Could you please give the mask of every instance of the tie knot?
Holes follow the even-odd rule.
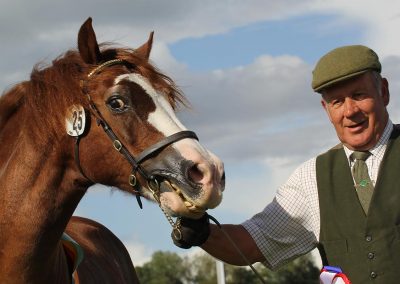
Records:
[[[364,161],[372,154],[368,151],[355,151],[351,154],[351,158],[355,160],[360,160]]]

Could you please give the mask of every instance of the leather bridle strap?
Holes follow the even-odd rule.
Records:
[[[140,154],[138,156],[136,159],[137,163],[140,163],[147,159],[151,156],[162,150],[169,145],[182,139],[187,138],[198,140],[198,138],[196,134],[192,131],[184,130],[186,131],[181,131],[166,137],[162,140],[151,146],[145,150]]]
[[[126,160],[130,163],[133,168],[134,172],[138,171],[146,180],[150,179],[150,176],[142,169],[140,165],[134,157],[129,151],[122,143],[108,124],[103,120],[97,122],[102,126],[102,127],[105,132],[111,140],[113,144],[113,147],[124,156]]]
[[[81,174],[90,182],[94,184],[94,182],[87,176],[83,170],[83,169],[81,165],[80,160],[79,145],[81,137],[79,136],[78,135],[75,139],[74,156],[76,164]]]

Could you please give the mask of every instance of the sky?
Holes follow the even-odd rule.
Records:
[[[171,77],[184,92],[192,107],[180,110],[178,115],[185,126],[198,134],[201,143],[223,160],[226,172],[226,187],[221,205],[209,212],[222,223],[241,223],[265,207],[273,198],[278,188],[300,164],[337,144],[338,140],[320,104],[320,97],[311,90],[311,73],[317,60],[328,51],[341,45],[362,44],[372,48],[379,54],[383,67],[382,75],[389,80],[391,99],[389,110],[392,121],[399,122],[400,60],[400,38],[398,34],[400,23],[400,2],[393,0],[329,0],[253,0],[245,1],[225,0],[181,1],[88,0],[40,0],[34,1],[0,0],[0,89],[4,90],[21,81],[28,79],[33,66],[40,62],[48,62],[67,50],[76,47],[77,33],[82,23],[90,16],[99,42],[113,42],[134,48],[145,42],[151,31],[155,32],[153,49],[150,58],[155,65]],[[160,250],[183,254],[196,252],[198,249],[182,250],[175,247],[170,239],[171,227],[156,204],[145,201],[142,210],[138,208],[135,198],[112,188],[96,185],[90,188],[74,214],[94,219],[108,227],[122,240],[128,249],[136,266],[149,260],[153,252]]]

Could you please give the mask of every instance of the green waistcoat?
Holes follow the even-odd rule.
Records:
[[[340,266],[353,284],[375,283],[384,284],[400,283],[400,142],[399,131],[395,130],[392,134],[383,159],[367,216],[365,214],[358,199],[354,186],[350,168],[343,147],[337,147],[317,157],[316,169],[319,199],[321,224],[319,246],[318,246],[324,265]]]

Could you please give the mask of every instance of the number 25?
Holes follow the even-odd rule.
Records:
[[[82,130],[82,123],[83,117],[83,113],[80,109],[80,111],[74,111],[73,114],[73,130],[78,131]]]

